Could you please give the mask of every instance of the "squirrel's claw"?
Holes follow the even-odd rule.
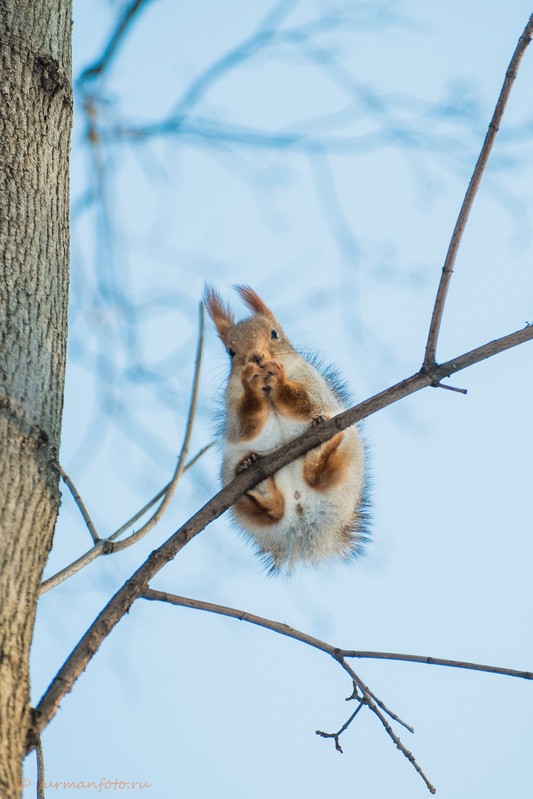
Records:
[[[258,454],[254,452],[251,452],[237,464],[235,468],[235,475],[239,474],[244,471],[255,462],[259,458]]]

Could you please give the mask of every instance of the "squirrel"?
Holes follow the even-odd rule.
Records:
[[[344,386],[332,368],[324,369],[316,358],[302,355],[293,348],[275,316],[254,290],[247,286],[235,286],[236,290],[253,315],[239,322],[214,288],[205,285],[204,304],[231,359],[231,369],[225,392],[222,444],[223,453],[222,480],[224,486],[261,456],[269,454],[315,425],[346,409],[347,398]],[[290,571],[298,564],[344,559],[360,554],[366,541],[367,503],[365,484],[365,448],[356,427],[352,427],[338,433],[245,493],[233,506],[233,514],[238,524],[255,543],[271,572]]]

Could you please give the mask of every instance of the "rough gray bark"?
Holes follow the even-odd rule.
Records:
[[[57,456],[59,445],[66,348],[69,228],[69,154],[72,113],[71,70],[71,0],[4,0],[0,5],[0,487],[0,797],[12,799],[21,795],[21,766],[29,718],[29,689],[28,662],[39,584],[51,543],[59,502]]]

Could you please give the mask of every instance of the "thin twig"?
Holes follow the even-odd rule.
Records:
[[[135,17],[147,0],[133,0],[130,5],[126,8],[111,36],[100,59],[92,65],[86,68],[82,73],[79,79],[79,83],[81,84],[88,80],[102,75],[109,66],[124,38]]]
[[[434,305],[423,363],[423,368],[427,369],[433,366],[435,361],[437,342],[448,290],[458,251],[471,209],[493,146],[510,93],[523,55],[533,36],[533,14],[532,14],[519,40],[508,67],[500,94],[482,147],[460,210],[447,253]]]
[[[38,706],[34,730],[41,732],[55,715],[61,700],[69,691],[110,632],[129,610],[136,599],[145,594],[149,581],[185,546],[210,523],[231,507],[239,497],[287,464],[340,431],[405,397],[431,385],[435,379],[441,379],[512,347],[533,339],[533,325],[484,345],[427,371],[419,372],[318,426],[312,428],[267,457],[261,458],[217,493],[164,543],[150,554],[147,559],[113,596],[75,647],[46,691]],[[30,730],[28,741],[28,751],[34,748]]]
[[[413,766],[425,783],[430,793],[435,794],[436,790],[423,771],[412,753],[407,748],[396,734],[385,717],[371,697],[367,695],[365,698],[365,703],[369,708],[378,718],[389,736],[393,741],[398,749],[400,750]]]
[[[327,733],[317,730],[317,734],[323,737],[331,737],[335,739],[336,750],[343,752],[339,741],[340,735],[348,728],[364,703],[378,717],[388,734],[423,779],[431,793],[435,793],[435,788],[429,781],[412,754],[396,735],[378,707],[410,731],[415,731],[384,705],[384,704],[363,682],[345,661],[348,657],[381,657],[398,660],[409,660],[431,664],[452,666],[460,668],[480,670],[510,676],[533,678],[533,674],[509,669],[504,669],[459,661],[454,661],[405,655],[395,655],[390,653],[362,652],[340,649],[280,622],[275,621],[239,610],[211,603],[179,596],[147,588],[141,597],[150,600],[162,601],[172,604],[206,611],[248,622],[265,628],[307,644],[331,655],[351,675],[354,685],[354,697],[360,702],[359,706],[337,733]],[[362,699],[357,692],[356,686],[362,693]]]
[[[366,703],[362,700],[360,700],[359,705],[342,727],[335,733],[328,733],[320,730],[316,730],[316,734],[324,738],[333,738],[335,742],[335,747],[338,752],[343,753],[343,750],[339,740],[341,734],[348,728],[364,705]]]
[[[123,540],[109,544],[109,552],[116,552],[130,546],[143,537],[157,524],[169,504],[178,483],[184,471],[196,415],[200,375],[203,351],[204,337],[204,305],[199,303],[199,328],[193,382],[183,442],[174,473],[160,505],[151,517],[140,529]]]
[[[195,418],[197,403],[204,337],[204,316],[203,305],[199,306],[199,329],[193,381],[184,438],[174,473],[169,483],[139,511],[116,531],[106,539],[96,539],[93,547],[73,562],[43,582],[40,587],[40,595],[46,592],[75,574],[98,557],[104,554],[112,554],[133,545],[150,531],[160,519],[169,503],[179,480],[184,472],[191,468],[202,455],[213,446],[213,442],[205,446],[187,464],[185,461],[187,456]],[[118,542],[114,540],[162,498],[162,502],[155,512],[139,530],[123,540]]]
[[[448,390],[466,395],[468,393],[466,389],[464,389],[446,384],[443,384],[442,382],[438,382],[434,384],[434,387],[440,388]]]
[[[142,508],[106,539],[111,541],[116,539],[149,510],[167,493],[171,485],[171,480]],[[214,446],[214,442],[210,442],[199,450],[186,464],[183,470],[183,474],[187,471],[210,449]]]
[[[353,651],[345,650],[342,655],[347,658],[370,659],[380,659],[418,663],[485,672],[520,678],[528,680],[533,680],[533,672],[487,665],[463,661],[408,654],[392,653],[368,651]]]
[[[37,738],[36,750],[37,772],[37,799],[45,799],[45,773],[44,752],[40,735]]]
[[[66,580],[88,565],[104,553],[105,539],[101,539],[97,544],[74,561],[50,577],[42,581],[39,590],[39,596],[45,593]]]
[[[370,695],[389,716],[414,734],[414,729],[384,705],[369,689],[344,661],[345,657],[352,656],[351,652],[346,651],[333,646],[315,637],[293,628],[286,624],[272,620],[240,610],[200,600],[193,599],[147,588],[140,598],[159,601],[163,601],[176,605],[205,611],[226,616],[257,625],[306,644],[329,654],[343,666],[353,678],[354,685]],[[350,698],[359,698],[355,692]]]
[[[414,734],[415,730],[411,725],[404,721],[396,714],[391,710],[372,692],[368,690],[368,692],[372,698],[376,703],[390,718],[398,723],[402,726],[412,734]]]
[[[279,34],[278,27],[296,4],[297,0],[280,0],[267,14],[265,18],[261,19],[256,31],[218,59],[205,70],[194,78],[174,108],[171,119],[180,119],[188,115],[191,111],[208,92],[210,88],[238,66],[266,48],[275,41]]]
[[[76,487],[71,479],[61,466],[58,466],[61,477],[72,495],[88,528],[94,543],[96,544],[100,539],[89,513]]]
[[[127,529],[141,517],[168,491],[170,485],[170,481],[138,512],[106,539],[101,539],[89,550],[73,562],[42,582],[40,589],[40,595],[50,590],[78,572],[83,568],[100,556],[106,554],[112,554],[106,549],[107,545],[107,541],[113,540]],[[214,442],[211,443],[200,449],[198,453],[187,463],[183,471],[184,473],[192,467],[204,453],[214,446]]]
[[[408,725],[388,709],[362,681],[347,662],[344,656],[343,650],[338,650],[337,660],[342,667],[350,676],[354,684],[354,694],[358,699],[355,687],[359,688],[362,694],[362,700],[381,722],[386,732],[398,748],[411,763],[417,772],[421,777],[432,794],[436,792],[435,788],[430,782],[412,754],[405,746],[400,739],[394,732],[391,726],[383,714],[379,709],[380,708],[392,718],[400,723],[411,732],[414,732],[413,728]]]
[[[397,660],[467,669],[532,680],[533,673],[520,670],[490,666],[468,662],[422,656],[357,650],[340,649],[285,624],[239,610],[199,600],[192,599],[147,588],[141,596],[146,599],[166,602],[175,605],[206,611],[233,618],[260,626],[314,647],[331,655],[351,675],[355,690],[351,697],[369,706],[370,710],[377,716],[396,745],[412,764],[423,779],[431,792],[435,794],[435,789],[427,778],[412,754],[403,744],[378,709],[378,707],[412,733],[414,729],[394,713],[368,688],[346,662],[346,658],[365,658]],[[323,737],[331,737],[335,739],[336,750],[343,752],[338,739],[351,723],[360,709],[361,704],[337,733],[327,733],[317,730],[317,734]],[[364,699],[358,694],[357,689],[361,690]]]
[[[336,659],[340,650],[317,638],[301,631],[297,630],[282,622],[272,620],[241,610],[213,603],[181,596],[147,587],[139,597],[147,600],[160,601],[179,606],[208,612],[229,617],[265,628],[303,643],[325,652]]]
[[[389,716],[400,723],[413,733],[415,731],[384,705],[354,671],[345,659],[344,651],[314,637],[293,628],[285,624],[239,610],[211,603],[179,596],[147,587],[142,594],[142,598],[149,600],[162,601],[175,605],[212,612],[217,614],[234,618],[260,626],[304,643],[325,652],[335,659],[349,675],[354,685],[354,697],[367,706],[377,716],[396,745],[410,761],[426,783],[429,788],[434,794],[435,790],[429,782],[412,754],[394,733],[378,707],[382,708]],[[342,752],[338,739],[342,732],[347,728],[360,708],[352,715],[338,733],[332,734],[316,732],[323,737],[332,737],[336,739],[336,748]],[[361,692],[361,697],[357,692],[357,687]]]

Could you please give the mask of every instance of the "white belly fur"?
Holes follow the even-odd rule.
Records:
[[[285,501],[284,515],[279,522],[268,525],[247,524],[245,529],[256,541],[263,553],[276,552],[282,564],[290,569],[295,562],[301,560],[316,561],[346,554],[346,540],[340,532],[353,521],[356,500],[360,493],[363,476],[355,474],[349,469],[343,481],[339,485],[325,491],[317,491],[308,486],[303,476],[303,457],[279,470],[273,478]],[[310,427],[310,422],[295,422],[271,413],[266,425],[255,439],[244,442],[225,442],[223,473],[225,484],[234,476],[236,465],[252,451],[260,455],[267,455],[301,434]],[[359,438],[353,428],[345,431],[343,446],[360,446]],[[346,501],[347,482],[351,483],[350,488],[353,492],[353,501]]]

